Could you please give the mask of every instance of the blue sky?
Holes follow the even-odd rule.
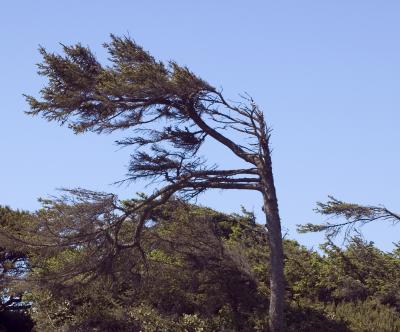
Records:
[[[382,204],[399,212],[400,164],[399,146],[400,66],[400,1],[347,0],[325,1],[177,1],[62,1],[10,1],[3,3],[0,13],[1,50],[0,55],[0,90],[2,119],[0,123],[0,204],[31,210],[40,207],[36,198],[56,194],[55,188],[80,186],[85,188],[118,193],[123,197],[132,197],[135,192],[146,190],[141,184],[118,187],[109,184],[124,178],[130,150],[119,150],[113,143],[117,136],[75,135],[67,129],[23,114],[28,109],[22,93],[36,95],[45,82],[36,72],[35,64],[39,62],[38,45],[42,45],[51,51],[60,51],[59,42],[66,44],[80,42],[91,47],[101,60],[107,57],[100,45],[109,39],[109,34],[129,35],[158,58],[164,60],[173,59],[191,69],[214,86],[223,87],[226,95],[234,99],[244,91],[250,93],[265,112],[267,120],[274,130],[272,139],[274,172],[284,232],[308,247],[317,247],[323,240],[322,234],[301,235],[296,233],[295,224],[325,221],[313,212],[315,202],[325,200],[330,193],[340,199],[367,204]],[[256,212],[260,222],[264,222],[260,210],[261,199],[254,193],[213,191],[201,196],[198,202],[224,211],[238,212],[241,205]],[[392,248],[392,242],[399,240],[400,226],[376,224],[364,228],[364,236],[386,251]],[[206,152],[221,165],[235,165],[232,156],[215,145],[209,145]]]

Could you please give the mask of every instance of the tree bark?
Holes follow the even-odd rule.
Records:
[[[285,290],[284,267],[283,240],[282,242],[281,225],[277,199],[272,170],[272,165],[270,155],[268,154],[265,159],[263,167],[267,168],[263,171],[262,182],[263,186],[262,191],[264,202],[264,210],[266,217],[266,227],[268,231],[268,236],[270,251],[270,273],[269,277],[270,281],[270,289],[271,293],[270,297],[269,314],[269,332],[284,332],[284,312]]]

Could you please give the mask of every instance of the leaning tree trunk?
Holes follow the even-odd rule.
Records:
[[[284,274],[283,272],[284,268],[283,247],[281,233],[280,219],[278,213],[276,199],[264,198],[264,206],[267,222],[268,235],[270,250],[270,289],[271,293],[270,297],[269,314],[269,324],[270,332],[282,332],[284,321],[283,312],[285,292],[284,285]]]
[[[263,164],[264,169],[262,178],[263,188],[264,210],[266,217],[266,227],[268,231],[268,236],[270,251],[270,289],[271,293],[270,297],[269,314],[269,332],[280,332],[284,331],[284,309],[285,291],[284,268],[283,242],[281,232],[281,225],[276,194],[273,177],[271,159],[268,152]]]

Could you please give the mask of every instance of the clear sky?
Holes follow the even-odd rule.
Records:
[[[141,184],[118,187],[109,184],[124,177],[129,157],[129,150],[119,150],[113,143],[115,136],[75,135],[67,129],[23,114],[28,109],[22,93],[36,95],[45,82],[36,72],[35,64],[39,62],[38,45],[42,45],[51,51],[60,51],[59,43],[69,44],[78,42],[90,46],[101,59],[106,58],[101,44],[109,39],[109,34],[129,35],[155,56],[163,60],[175,59],[215,86],[224,88],[224,92],[234,100],[243,90],[250,93],[265,112],[268,122],[274,129],[272,140],[274,170],[284,232],[308,247],[316,247],[324,240],[322,235],[301,235],[296,233],[295,224],[325,221],[313,212],[316,201],[325,200],[330,193],[340,199],[366,204],[384,204],[389,208],[400,211],[399,196],[400,92],[400,2],[396,0],[274,1],[210,1],[132,1],[78,0],[59,1],[3,1],[0,13],[0,95],[1,99],[0,144],[0,204],[30,210],[38,208],[37,198],[55,194],[55,188],[80,186],[84,188],[118,193],[123,197],[132,197],[136,191],[146,191]],[[256,211],[259,221],[263,221],[259,208],[262,200],[255,193],[214,191],[201,196],[198,202],[225,211],[238,213],[241,204]],[[392,249],[392,242],[400,240],[400,225],[375,224],[364,228],[365,239],[374,241],[381,249]],[[222,165],[235,165],[231,155],[210,144],[207,152]]]

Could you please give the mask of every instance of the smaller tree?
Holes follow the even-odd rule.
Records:
[[[318,202],[315,211],[320,214],[334,218],[344,218],[346,221],[337,223],[331,222],[327,222],[323,224],[314,224],[310,223],[303,225],[298,225],[298,231],[302,233],[309,232],[325,232],[328,238],[336,237],[340,232],[344,231],[345,238],[349,238],[353,232],[358,232],[361,227],[375,221],[381,221],[390,222],[396,225],[400,220],[400,214],[395,213],[383,206],[362,205],[341,201],[329,195],[329,199],[326,203]]]

